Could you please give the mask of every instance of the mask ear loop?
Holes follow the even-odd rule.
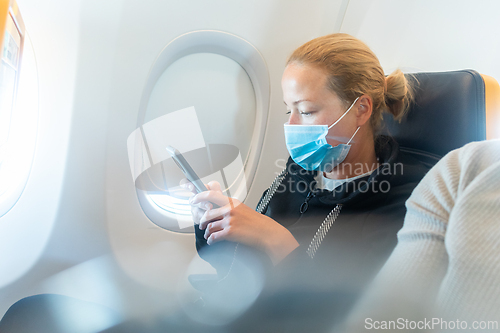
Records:
[[[329,129],[335,125],[342,120],[345,115],[350,111],[355,104],[359,98],[360,97],[357,97],[352,104],[344,114],[336,121],[330,126],[327,128]]]
[[[353,135],[350,139],[346,144],[349,145],[352,140],[359,130],[360,128],[359,126]]]

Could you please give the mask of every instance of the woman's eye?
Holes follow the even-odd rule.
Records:
[[[300,115],[306,116],[310,116],[313,112],[311,112],[299,111]],[[287,116],[289,114],[291,114],[292,110],[291,112],[290,110],[286,112]]]

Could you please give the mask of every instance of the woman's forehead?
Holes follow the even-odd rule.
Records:
[[[318,99],[331,98],[338,98],[336,94],[329,89],[327,83],[328,77],[326,72],[316,66],[292,63],[287,66],[283,74],[282,81],[283,96],[286,104],[293,103],[298,104],[302,102],[313,102]]]

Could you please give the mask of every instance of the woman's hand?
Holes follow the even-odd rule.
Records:
[[[199,218],[200,229],[205,231],[205,237],[209,245],[224,240],[242,243],[259,249],[267,253],[275,265],[279,262],[297,247],[300,245],[288,230],[275,221],[268,217],[255,211],[246,205],[235,199],[224,196],[217,182],[210,182],[210,190],[195,195],[189,200],[193,208],[199,204],[212,203],[221,207],[207,210],[200,216],[195,214],[201,213],[196,209],[192,210],[194,219]]]
[[[200,202],[196,204],[191,204],[191,213],[195,224],[200,224],[200,220],[204,213],[209,210],[213,208],[213,205],[209,202]],[[194,186],[190,181],[186,179],[182,179],[180,185],[184,188],[192,192],[193,193],[191,197],[192,199],[197,193],[197,192]],[[213,181],[204,185],[208,190],[217,191],[222,194],[219,182]]]

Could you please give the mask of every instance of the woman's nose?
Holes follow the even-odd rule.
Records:
[[[296,112],[291,112],[289,117],[288,122],[291,125],[296,125],[300,124],[299,117]]]

